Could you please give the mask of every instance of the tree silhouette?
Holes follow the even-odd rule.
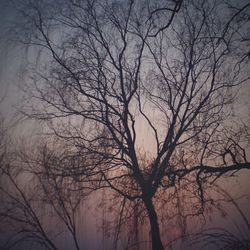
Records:
[[[1,249],[11,249],[26,243],[30,242],[34,245],[56,250],[60,248],[55,238],[60,234],[68,232],[72,240],[74,249],[79,249],[79,242],[77,236],[76,215],[85,196],[78,187],[76,182],[72,182],[71,178],[64,176],[57,176],[51,170],[56,168],[58,164],[63,165],[72,164],[72,160],[63,158],[59,154],[55,155],[55,146],[52,154],[45,146],[36,151],[26,150],[30,153],[25,152],[26,148],[23,142],[22,150],[13,149],[13,145],[4,141],[4,145],[8,148],[0,165],[0,202],[1,200],[0,211],[1,227],[3,231],[1,233],[4,237],[1,238]],[[50,221],[56,225],[63,225],[65,229],[57,229],[49,227]],[[0,142],[3,142],[2,137]],[[12,150],[8,149],[12,147]]]
[[[185,188],[201,201],[196,213],[202,212],[206,201],[206,188],[220,177],[239,170],[250,168],[244,148],[249,139],[247,127],[236,120],[231,123],[232,106],[239,86],[249,80],[246,34],[249,18],[246,17],[250,4],[235,8],[229,2],[215,1],[170,0],[166,1],[107,1],[89,0],[45,1],[25,1],[17,6],[25,18],[25,22],[15,30],[16,39],[34,49],[32,53],[39,53],[34,67],[27,70],[26,84],[23,88],[27,94],[28,101],[23,111],[27,116],[46,121],[50,132],[71,145],[72,164],[59,165],[54,168],[54,173],[69,176],[92,190],[110,188],[126,199],[143,202],[151,227],[152,249],[158,250],[164,249],[154,202],[155,198],[174,188]],[[142,136],[147,145],[141,144]],[[141,130],[149,131],[146,136]]]

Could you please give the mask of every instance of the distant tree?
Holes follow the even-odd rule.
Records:
[[[85,188],[97,189],[109,188],[128,200],[143,202],[151,227],[152,249],[158,250],[164,249],[161,237],[155,201],[161,200],[168,191],[185,189],[190,199],[196,203],[193,213],[202,213],[207,197],[206,189],[220,177],[242,169],[250,169],[245,150],[249,141],[248,128],[238,119],[231,118],[233,104],[238,88],[249,80],[249,65],[247,43],[242,43],[242,34],[247,32],[248,18],[244,18],[250,7],[249,3],[233,8],[229,1],[194,1],[190,0],[146,1],[76,0],[34,1],[30,0],[15,5],[24,16],[25,22],[16,30],[17,40],[39,50],[30,50],[31,58],[38,52],[35,67],[27,69],[25,90],[28,98],[28,104],[23,112],[30,117],[46,121],[52,133],[71,145],[71,153],[79,164],[59,165],[53,169],[56,174],[70,176],[77,181],[85,184]],[[145,154],[147,165],[141,158]],[[141,130],[149,131],[146,136]]]
[[[220,196],[220,202],[226,202],[234,208],[234,212],[229,213],[228,211],[219,206],[219,210],[221,210],[222,216],[227,217],[231,217],[231,224],[233,221],[236,231],[229,227],[225,229],[220,227],[203,229],[202,231],[194,234],[188,235],[189,239],[188,244],[196,248],[196,249],[205,247],[210,246],[216,247],[216,249],[232,249],[237,250],[235,249],[247,250],[250,246],[250,242],[249,238],[250,234],[250,225],[246,215],[241,208],[236,199],[231,196],[228,192],[221,188],[217,186],[217,191]],[[234,215],[239,214],[239,219],[235,221]]]
[[[4,145],[7,149],[1,159],[0,168],[0,209],[1,249],[11,249],[23,246],[40,246],[46,249],[51,249],[56,250],[60,248],[56,239],[57,235],[68,233],[72,238],[73,242],[72,249],[80,250],[77,231],[76,215],[85,196],[81,190],[77,188],[77,183],[73,181],[71,177],[65,176],[57,176],[51,170],[57,168],[58,164],[66,166],[68,163],[73,164],[73,160],[69,158],[65,159],[58,153],[56,154],[55,147],[53,153],[48,150],[46,146],[39,148],[28,153],[24,150],[28,148],[23,142],[21,151],[16,148],[5,140]],[[56,225],[62,225],[61,229],[55,228]],[[1,136],[0,143],[4,142]],[[48,225],[52,222],[52,227]]]

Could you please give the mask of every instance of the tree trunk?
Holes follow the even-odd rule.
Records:
[[[151,230],[151,234],[152,250],[164,250],[160,235],[160,231],[156,212],[154,206],[152,202],[152,199],[145,199],[144,202],[145,205],[147,210],[150,222]]]

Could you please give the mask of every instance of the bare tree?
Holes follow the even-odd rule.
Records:
[[[58,249],[53,242],[46,231],[44,227],[43,218],[39,205],[40,204],[36,198],[38,194],[38,190],[33,189],[34,193],[27,189],[27,187],[25,188],[20,184],[20,180],[17,173],[13,173],[10,169],[6,170],[1,168],[1,190],[0,188],[1,200],[0,214],[1,222],[1,227],[5,229],[2,235],[4,235],[6,239],[1,239],[1,244],[4,249],[10,249],[22,243],[29,242],[36,243],[39,245],[46,247],[46,249]]]
[[[145,1],[130,0],[126,1],[93,0],[49,1],[24,1],[20,9],[26,21],[19,30],[19,41],[39,49],[39,56],[35,68],[28,70],[25,90],[31,104],[24,112],[30,117],[46,121],[54,134],[72,145],[72,152],[75,158],[84,159],[81,164],[60,168],[61,172],[83,183],[90,189],[110,188],[126,199],[133,201],[138,200],[144,204],[151,227],[152,249],[159,250],[163,249],[155,202],[156,198],[175,188],[185,189],[192,194],[192,198],[200,201],[200,206],[196,207],[196,213],[202,212],[206,201],[206,189],[221,176],[250,167],[245,150],[249,137],[245,136],[247,128],[240,124],[230,122],[231,109],[238,87],[249,80],[247,49],[239,50],[239,43],[242,39],[241,32],[245,32],[250,19],[242,18],[249,10],[250,4],[244,4],[235,10],[222,1]],[[148,131],[147,145],[140,144],[145,134],[140,133],[142,128]],[[141,157],[143,150],[148,159],[147,164],[143,163]]]
[[[37,151],[27,150],[23,142],[21,152],[4,142],[8,146],[13,150],[7,149],[0,167],[0,202],[1,200],[0,210],[1,228],[5,230],[1,233],[6,237],[1,239],[1,246],[5,249],[11,249],[26,243],[38,244],[46,249],[59,249],[57,237],[61,234],[68,232],[71,236],[76,250],[80,249],[78,238],[78,230],[76,220],[76,216],[79,211],[81,202],[85,196],[81,190],[81,188],[77,183],[67,176],[62,175],[58,176],[55,171],[59,165],[73,164],[71,156],[65,157],[66,153],[64,150],[64,157],[56,153],[54,148],[53,155],[46,146],[40,147]],[[63,225],[66,230],[62,228],[55,230],[54,225]],[[52,220],[52,228],[50,225]]]
[[[244,198],[239,196],[238,199],[234,199],[228,192],[218,186],[216,191],[219,193],[220,199],[219,197],[220,202],[226,202],[230,204],[234,208],[233,213],[223,209],[223,207],[219,206],[218,209],[224,217],[231,217],[231,222],[236,230],[232,230],[230,227],[226,229],[219,227],[211,227],[204,229],[197,233],[185,236],[190,238],[189,241],[189,246],[196,246],[197,249],[200,248],[200,249],[208,246],[212,246],[221,249],[248,249],[250,245],[249,236],[249,222],[246,215],[243,211],[238,203],[238,200]],[[235,220],[234,215],[235,213],[239,215],[239,220]],[[249,197],[244,197],[245,199]]]

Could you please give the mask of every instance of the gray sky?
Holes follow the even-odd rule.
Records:
[[[8,7],[9,0],[0,0],[0,99],[3,99],[0,105],[0,111],[7,121],[11,119],[16,110],[15,106],[20,101],[21,97],[21,93],[18,87],[20,83],[20,79],[22,67],[25,59],[25,49],[14,45],[14,44],[9,41],[10,37],[8,30],[8,26],[14,21],[19,21],[18,16],[12,8]]]

